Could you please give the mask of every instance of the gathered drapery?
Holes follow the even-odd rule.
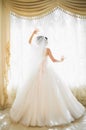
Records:
[[[1,18],[0,23],[1,26],[0,31],[0,37],[1,35],[0,42],[0,107],[1,109],[7,106],[8,102],[7,89],[8,77],[7,75],[9,63],[8,64],[9,60],[9,52],[10,52],[8,48],[10,47],[8,47],[9,45],[9,38],[10,40],[9,33],[9,24],[10,20],[9,22],[10,15],[9,10],[6,8],[5,7],[2,0],[1,2],[0,0],[1,4],[0,2],[1,9],[0,7],[1,10],[0,11]]]
[[[86,16],[86,0],[14,0],[16,1],[10,0],[4,0],[4,3],[5,1],[8,7],[9,5],[10,10],[14,12],[19,15],[32,17],[37,16],[35,17],[47,14],[56,8],[59,7],[66,11],[68,11],[77,15],[79,15]]]
[[[36,18],[36,17],[40,18],[40,17],[45,15],[48,14],[54,10],[59,7],[63,9],[65,11],[73,13],[75,15],[82,17],[86,16],[86,0],[53,0],[1,0],[0,3],[0,36],[0,107],[4,108],[7,104],[8,102],[7,89],[6,89],[8,82],[7,72],[8,72],[10,57],[10,13],[11,11],[15,13],[18,15],[25,16],[31,18]]]
[[[59,6],[66,11],[68,11],[75,14],[79,15],[86,16],[86,0],[58,0],[59,2]]]
[[[19,15],[32,17],[36,16],[37,17],[38,16],[45,15],[45,14],[50,12],[51,11],[55,8],[57,7],[57,2],[54,0],[49,1],[51,0],[41,0],[43,1],[39,0],[27,1],[28,0],[24,1],[22,1],[16,0],[18,1],[7,0],[7,4],[11,10],[12,11]]]

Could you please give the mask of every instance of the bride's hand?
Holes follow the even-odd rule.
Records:
[[[61,59],[61,61],[64,61],[64,56],[62,56]]]
[[[36,28],[33,33],[36,34],[39,32],[38,28],[37,30]]]

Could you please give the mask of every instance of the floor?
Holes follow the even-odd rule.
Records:
[[[0,130],[86,130],[86,111],[84,115],[84,116],[77,120],[72,123],[69,124],[64,126],[54,127],[26,127],[20,124],[18,124],[12,123],[9,117],[9,109],[4,109],[6,110],[0,111]]]

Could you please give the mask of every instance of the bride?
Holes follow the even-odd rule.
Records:
[[[35,61],[33,65],[32,63],[33,68],[28,75],[29,75],[28,78],[27,83],[21,88],[23,89],[18,89],[16,97],[14,102],[10,111],[10,118],[15,122],[19,122],[27,126],[52,126],[66,124],[71,122],[78,118],[80,118],[84,113],[85,109],[82,105],[73,95],[70,89],[64,83],[55,72],[52,67],[49,66],[47,61],[49,57],[50,58],[52,62],[61,62],[65,59],[64,58],[63,56],[60,61],[54,58],[50,49],[46,47],[48,43],[48,38],[43,36],[37,36],[36,39],[34,46],[32,43],[33,36],[38,32],[37,28],[32,34],[29,40],[29,43],[32,48],[35,46],[36,46],[37,52],[34,56],[32,60]],[[34,59],[38,58],[37,59],[37,60]]]

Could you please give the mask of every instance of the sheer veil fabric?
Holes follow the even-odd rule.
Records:
[[[58,74],[56,73],[55,72],[52,65],[48,64],[48,56],[46,56],[46,49],[45,42],[43,42],[39,45],[35,44],[32,44],[29,48],[31,52],[31,56],[28,56],[30,61],[30,64],[27,66],[30,67],[31,65],[31,69],[28,73],[28,76],[25,80],[24,84],[23,84],[18,88],[16,97],[12,107],[10,111],[10,115],[11,119],[15,122],[19,122],[27,126],[50,126],[66,124],[71,122],[78,118],[79,118],[83,115],[85,110],[84,106],[78,102],[79,101],[75,98],[70,90],[60,78]]]

